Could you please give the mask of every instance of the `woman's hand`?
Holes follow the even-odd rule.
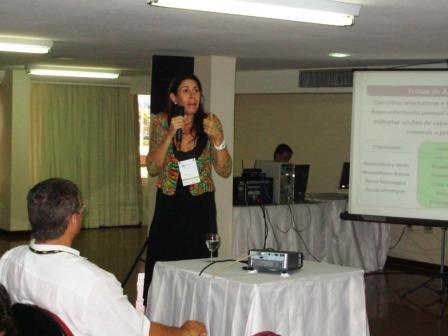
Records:
[[[182,335],[189,336],[207,336],[207,331],[205,326],[202,322],[190,320],[191,321],[187,321],[182,325],[181,330],[185,333]]]
[[[183,129],[184,125],[184,117],[182,116],[177,116],[172,118],[170,123],[170,127],[168,131],[168,135],[171,140],[175,135],[177,130],[179,129]]]
[[[214,146],[218,146],[222,144],[224,140],[224,137],[221,129],[219,120],[214,114],[210,113],[209,113],[203,122],[204,132],[210,137],[212,141]]]
[[[169,148],[176,133],[176,129],[181,129],[184,125],[184,116],[177,116],[172,118],[169,125],[163,124],[163,123],[168,117],[166,113],[162,114],[163,115],[156,116],[151,120],[153,128],[151,134],[150,150],[146,158],[146,161],[150,175],[154,176],[158,174],[163,166],[167,158]]]
[[[191,320],[185,322],[180,328],[176,327],[171,327],[155,322],[151,322],[149,336],[162,336],[160,335],[169,336],[207,336],[207,331],[205,326],[202,322]]]
[[[216,171],[220,176],[224,177],[228,177],[231,173],[232,161],[224,138],[223,129],[220,120],[213,113],[209,113],[205,119],[203,123],[204,131],[209,137],[213,147],[212,151],[212,155],[213,165]]]

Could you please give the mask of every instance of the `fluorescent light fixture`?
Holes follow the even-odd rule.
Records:
[[[68,69],[44,68],[30,68],[28,72],[31,75],[46,76],[69,77],[87,78],[110,79],[116,79],[120,76],[118,72],[106,72],[95,70],[91,70],[93,71],[83,69],[83,70]]]
[[[347,53],[335,52],[331,53],[329,53],[330,58],[331,57],[338,58],[343,58],[350,57],[351,55]]]
[[[52,46],[53,42],[48,40],[44,40],[21,38],[0,36],[0,51],[12,52],[31,53],[43,54],[48,53]]]
[[[192,10],[249,16],[302,22],[324,24],[342,26],[351,26],[354,22],[354,17],[359,15],[360,5],[351,4],[328,0],[148,0],[148,5]]]

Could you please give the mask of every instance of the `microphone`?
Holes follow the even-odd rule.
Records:
[[[177,105],[174,105],[173,113],[173,117],[182,116],[184,116],[184,107],[176,104]],[[177,143],[180,143],[182,139],[182,129],[178,129],[176,130],[175,139]]]
[[[182,129],[178,129],[176,130],[175,139],[177,143],[180,143],[182,139]]]

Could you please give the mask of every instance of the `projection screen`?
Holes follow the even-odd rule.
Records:
[[[440,70],[396,70],[366,71],[354,71],[351,143],[350,188],[348,213],[372,216],[399,217],[414,219],[441,220],[448,222],[448,71]]]

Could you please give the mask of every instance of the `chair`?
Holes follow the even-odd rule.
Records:
[[[16,303],[11,308],[11,312],[16,324],[20,336],[37,336],[35,335],[44,336],[74,336],[73,334],[63,321],[56,315],[46,310],[35,305]]]

